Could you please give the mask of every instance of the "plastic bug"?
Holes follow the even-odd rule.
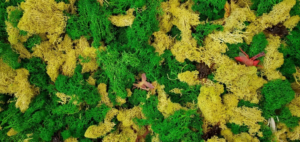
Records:
[[[132,88],[138,88],[148,91],[151,89],[152,89],[155,87],[150,83],[145,80],[147,79],[145,73],[143,73],[142,76],[142,81],[138,82],[138,84],[132,84],[135,86]]]
[[[242,53],[240,53],[238,57],[235,57],[235,61],[236,60],[243,63],[248,66],[258,66],[262,68],[264,67],[261,66],[257,64],[261,61],[257,60],[256,59],[265,55],[265,53],[263,52],[260,53],[251,58],[249,58],[249,57],[239,46],[239,50],[240,49]]]
[[[199,80],[204,79],[202,78],[206,78],[205,83],[207,80],[208,75],[212,72],[212,69],[214,65],[214,63],[210,66],[212,67],[210,67],[203,62],[202,62],[198,64],[197,63],[196,67],[199,73]]]

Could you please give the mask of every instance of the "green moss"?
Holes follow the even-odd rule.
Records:
[[[201,13],[200,16],[200,20],[207,20],[205,19],[212,20],[216,20],[224,17],[224,13],[225,13],[224,7],[226,2],[226,0],[221,0],[217,1],[213,0],[192,0],[194,1],[194,5],[192,7],[193,10],[198,12]]]
[[[29,38],[27,40],[24,44],[24,45],[28,50],[32,52],[32,47],[36,46],[34,45],[39,45],[40,44],[42,40],[40,36],[38,35],[34,35]]]
[[[299,125],[298,124],[298,123],[300,119],[300,117],[292,116],[292,115],[288,107],[284,107],[281,111],[279,116],[278,117],[280,122],[286,123],[284,124],[289,128],[293,128]]]
[[[216,25],[208,23],[204,24],[203,26],[203,24],[199,24],[196,28],[196,32],[191,34],[193,35],[193,37],[197,40],[197,44],[200,46],[204,46],[203,43],[205,37],[214,31],[223,31],[223,26],[221,25]]]
[[[251,10],[255,10],[256,11],[256,15],[259,16],[260,16],[264,13],[269,13],[272,9],[273,6],[283,1],[281,0],[262,0],[264,1],[260,0],[251,0],[253,4],[252,3]]]
[[[243,125],[241,126],[237,124],[233,123],[227,123],[226,126],[231,129],[232,133],[235,134],[239,134],[243,132],[248,132],[249,128],[247,126]]]
[[[262,106],[263,112],[263,116],[267,119],[276,115],[275,112],[275,110],[280,109],[286,104],[295,98],[294,97],[295,93],[291,87],[290,83],[286,80],[284,81],[277,79],[278,80],[273,80],[264,85],[261,92],[263,96]]]
[[[11,67],[11,68],[15,69],[19,68],[21,64],[18,61],[19,54],[15,53],[12,49],[10,44],[2,43],[0,40],[0,57],[3,61],[5,63]]]
[[[242,106],[254,108],[252,107],[259,107],[259,105],[257,104],[251,103],[250,101],[240,100],[238,104],[238,107],[242,107]]]

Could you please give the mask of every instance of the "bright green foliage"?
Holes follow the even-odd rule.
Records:
[[[255,10],[256,11],[256,15],[259,16],[260,16],[264,13],[269,13],[272,9],[273,6],[281,2],[283,0],[251,0],[253,3],[252,7],[251,5],[251,10]]]
[[[240,100],[238,104],[238,107],[242,107],[242,106],[254,108],[252,107],[259,107],[259,105],[257,104],[251,103],[250,101]]]
[[[90,62],[91,58],[90,60],[90,57],[85,58],[80,55],[78,56],[80,57],[78,57],[81,62],[82,63],[86,63]]]
[[[103,83],[108,84],[109,80],[109,79],[107,75],[102,69],[98,69],[94,74],[93,78],[96,80],[96,85],[97,85],[101,83]]]
[[[264,33],[262,32],[258,34],[253,37],[252,42],[247,53],[249,55],[249,59],[250,58],[262,52],[266,52],[265,53],[267,52],[264,50],[268,44],[268,42]],[[261,57],[257,59],[261,60],[259,61],[263,61],[262,59],[264,58],[262,57]]]
[[[135,81],[134,74],[131,72],[130,72],[128,68],[130,68],[129,65],[122,62],[122,57],[120,53],[116,51],[110,51],[108,46],[108,51],[106,52],[102,52],[98,55],[99,59],[100,66],[103,66],[106,73],[109,79],[109,83],[111,88],[115,91],[117,95],[123,98],[125,98],[127,95],[126,88],[130,88]]]
[[[227,42],[227,45],[229,49],[225,54],[231,58],[234,59],[234,57],[238,57],[241,50],[240,51],[239,47],[249,55],[249,59],[250,58],[262,52],[266,52],[265,53],[267,52],[264,50],[268,44],[268,42],[264,34],[264,33],[261,32],[253,37],[252,42],[250,46],[248,46],[245,42],[236,44],[228,44]],[[261,57],[257,59],[263,62],[263,57]]]
[[[274,136],[269,126],[265,125],[263,122],[259,122],[259,125],[261,125],[260,131],[263,133],[263,137],[259,137],[258,135],[258,139],[262,142],[274,142],[273,140]]]
[[[247,126],[243,125],[241,126],[237,124],[233,123],[227,123],[226,126],[231,129],[232,133],[235,134],[240,134],[242,132],[248,132],[249,128]]]
[[[29,33],[27,31],[21,30],[20,30],[19,34],[22,36],[25,36]]]
[[[290,51],[288,52],[291,58],[295,61],[299,61],[300,59],[300,37],[299,39],[300,35],[300,23],[298,23],[298,24],[288,36],[286,36],[286,42],[288,45],[288,47],[285,47]],[[300,66],[300,62],[295,62],[296,66]]]
[[[150,98],[147,99],[144,105],[141,105],[143,114],[144,114],[147,119],[137,119],[138,126],[139,125],[143,125],[141,126],[152,124],[163,121],[164,117],[161,113],[157,108],[158,104],[158,98],[156,96],[152,96],[151,94]]]
[[[141,103],[145,103],[146,101],[147,92],[139,89],[135,89],[133,92],[132,96],[129,98],[128,99],[129,103],[133,105],[133,106],[137,106]]]
[[[85,0],[81,1],[78,1],[78,12],[79,16],[73,15],[71,15],[66,28],[66,33],[73,39],[77,39],[83,36],[89,37],[93,37],[93,44],[92,42],[93,47],[99,47],[100,45],[100,41],[101,41],[105,40],[107,44],[108,43],[114,38],[113,28],[111,23],[108,19],[109,13],[106,12],[105,7],[100,6],[99,2],[96,1],[98,0]]]
[[[195,141],[199,141],[201,140],[202,130],[202,121],[200,117],[196,112],[196,110],[186,110],[188,111],[182,110],[178,110],[180,111],[177,111],[172,115],[167,118],[165,118],[162,122],[158,122],[151,125],[153,126],[151,127],[154,132],[159,134],[159,137],[161,141],[168,142],[183,140],[192,142]],[[193,131],[192,128],[196,129],[197,131],[198,132]]]
[[[58,3],[63,2],[67,4],[71,3],[68,1],[70,0],[54,0]]]
[[[261,92],[262,92],[263,98],[262,104],[263,116],[267,119],[275,116],[275,110],[280,109],[286,104],[295,98],[294,97],[295,93],[291,87],[289,82],[287,80],[283,81],[278,79],[277,80],[273,80],[264,85]]]
[[[284,107],[281,111],[279,116],[278,117],[280,122],[282,122],[286,124],[286,126],[290,128],[294,128],[294,127],[298,126],[298,123],[300,119],[300,117],[292,116],[292,115],[288,107]]]
[[[216,20],[224,17],[224,13],[225,13],[224,7],[226,2],[226,0],[218,0],[220,1],[212,0],[192,0],[194,1],[194,5],[192,7],[193,10],[198,12],[202,14],[200,14],[200,19],[202,20],[206,20],[208,17],[208,20]]]
[[[5,2],[5,0],[1,0],[0,5],[0,41],[4,42],[5,41],[7,40],[8,36],[6,31],[6,27],[5,22],[8,18],[8,13],[7,15],[6,8],[9,6],[16,6],[25,0],[10,0],[9,2]]]
[[[173,102],[174,102],[182,104],[182,105],[188,102],[193,102],[197,103],[197,98],[200,92],[200,85],[193,86],[189,86],[187,83],[181,82],[177,79],[179,73],[187,71],[192,71],[196,70],[196,69],[195,65],[191,62],[187,60],[185,62],[181,63],[177,61],[169,50],[166,50],[164,54],[160,56],[165,59],[163,65],[156,69],[156,73],[160,73],[156,76],[160,77],[153,80],[157,80],[159,84],[161,84],[165,85],[165,92],[170,95],[172,103]],[[177,88],[182,89],[181,94],[182,92],[182,97],[180,94],[176,94],[169,92],[171,90],[175,88]]]
[[[245,51],[247,54],[246,50],[247,51],[249,47],[248,46],[244,41],[243,43],[233,44],[228,44],[227,42],[228,49],[229,49],[225,54],[229,57],[233,59],[235,58],[233,57],[238,57],[240,52],[242,51],[239,49],[239,47]]]
[[[22,66],[28,70],[30,74],[29,78],[29,82],[34,85],[40,88],[40,92],[42,90],[46,90],[50,81],[50,79],[46,72],[46,65],[41,59],[36,57],[32,57],[32,58],[28,60],[26,59],[22,61]]]
[[[77,109],[77,113],[71,114],[58,114],[56,109],[64,105],[61,105],[58,103],[59,99],[54,95],[50,96],[47,91],[42,91],[31,103],[29,109],[25,113],[21,113],[15,106],[15,102],[8,104],[8,110],[0,113],[0,122],[3,129],[0,133],[0,140],[3,141],[12,139],[23,140],[27,138],[26,134],[33,133],[33,137],[32,141],[51,141],[52,137],[54,133],[60,130],[63,137],[65,139],[71,136],[81,139],[84,138],[84,133],[89,126],[98,124],[104,120],[106,113],[111,109],[104,105],[97,107],[87,107],[82,110]],[[5,135],[10,128],[13,128],[19,132],[16,136],[10,137],[9,138]],[[81,106],[84,107],[84,105]],[[68,130],[65,129],[68,128]]]
[[[38,35],[34,35],[29,38],[28,39],[24,44],[24,46],[28,49],[30,50],[28,51],[32,51],[32,47],[36,46],[34,45],[39,45],[40,44],[42,40],[40,36]]]
[[[167,33],[167,34],[173,37],[173,38],[176,37],[175,39],[180,41],[181,39],[181,31],[176,27],[178,26],[172,25],[174,26],[170,29],[172,30]]]
[[[22,17],[23,15],[23,11],[21,10],[15,9],[17,10],[11,11],[11,12],[9,16],[10,17],[8,21],[16,28],[17,28],[17,26],[19,22],[19,21]]]
[[[19,54],[15,53],[12,49],[10,44],[2,43],[0,40],[0,57],[3,61],[5,63],[11,67],[11,68],[15,69],[19,68],[21,64],[18,61]]]
[[[192,33],[193,37],[197,40],[197,44],[200,46],[204,46],[203,43],[205,37],[214,31],[223,31],[223,26],[221,25],[216,25],[208,23],[204,24],[203,26],[203,24],[199,24],[196,28],[196,33]]]
[[[291,9],[290,14],[291,16],[300,15],[300,1],[296,1],[296,2],[295,6]]]
[[[62,75],[59,75],[56,80],[55,83],[56,88],[58,92],[64,93],[71,96],[75,94],[77,98],[78,96],[78,100],[76,99],[78,103],[86,103],[89,105],[97,105],[100,100],[100,96],[96,88],[96,87],[93,86],[89,84],[85,81],[88,78],[84,77],[86,75],[81,74],[81,69],[82,69],[81,65],[78,65],[75,70],[74,75],[70,78],[66,76]]]
[[[295,65],[294,61],[290,58],[286,58],[284,59],[284,63],[279,69],[279,70],[282,74],[283,75],[285,76],[290,83],[294,82],[295,80],[293,75],[296,71]]]

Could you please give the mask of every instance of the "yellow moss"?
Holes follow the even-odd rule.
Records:
[[[288,104],[289,109],[291,112],[293,116],[295,116],[300,117],[300,94],[296,94],[294,99]]]
[[[75,40],[74,43],[78,44],[77,45],[75,48],[76,52],[76,57],[82,56],[85,59],[89,59],[89,62],[86,63],[81,60],[79,60],[81,65],[82,65],[82,73],[88,72],[92,72],[97,70],[98,66],[96,59],[97,53],[96,55],[97,50],[96,48],[92,47],[90,47],[88,42],[86,38],[82,36],[79,40]],[[101,50],[106,48],[104,46],[100,46],[98,49]]]
[[[299,15],[295,15],[297,16],[293,16],[284,22],[284,25],[286,28],[293,29],[297,24],[300,20],[300,19]]]
[[[77,138],[69,137],[68,139],[64,140],[64,142],[78,142]]]
[[[224,105],[225,105],[230,108],[234,108],[238,106],[238,103],[239,101],[237,96],[233,94],[227,94],[223,95],[223,101]]]
[[[300,138],[300,122],[298,122],[298,127],[297,125],[294,129],[293,127],[293,131],[290,131],[288,128],[287,131],[288,129],[287,137],[291,140],[299,140]]]
[[[127,97],[131,97],[132,95],[132,93],[130,89],[128,88],[126,88],[127,93]]]
[[[300,67],[296,67],[296,71],[293,75],[297,84],[300,86]]]
[[[235,135],[234,138],[233,142],[259,142],[259,139],[255,137],[250,136],[248,133],[242,132],[242,133]]]
[[[118,104],[119,102],[118,106],[120,106],[126,103],[126,99],[120,98],[122,97],[117,96],[116,101]]]
[[[181,5],[180,5],[179,1],[173,0],[170,1],[161,3],[164,14],[164,15],[159,18],[160,22],[160,29],[162,33],[166,33],[171,30],[172,26],[175,25],[181,32],[181,37],[182,37],[180,41],[176,41],[174,45],[170,47],[170,49],[172,53],[179,62],[184,62],[185,59],[188,59],[192,61],[200,61],[200,54],[197,48],[197,41],[192,37],[191,32],[192,34],[191,28],[192,26],[196,26],[200,23],[199,20],[199,14],[197,14],[192,10],[191,9],[192,1],[187,1]],[[163,42],[167,42],[165,41],[160,41]],[[162,44],[164,43],[159,43]]]
[[[266,81],[263,79],[257,76],[257,68],[253,66],[247,67],[244,65],[238,65],[235,63],[229,65],[223,64],[216,70],[214,79],[218,81],[226,84],[227,89],[237,96],[238,96],[238,99],[243,99],[249,101],[253,103],[258,103],[259,101],[257,93],[257,89],[261,88]]]
[[[96,82],[96,81],[92,76],[88,76],[90,77],[86,80],[90,85],[95,86]]]
[[[282,123],[279,123],[275,126],[277,126],[277,131],[274,133],[275,137],[274,139],[277,141],[282,141],[287,142],[287,135],[288,129],[286,125]]]
[[[125,127],[129,127],[133,125],[137,125],[133,122],[133,118],[138,118],[140,119],[144,117],[141,111],[142,110],[141,107],[137,106],[136,106],[131,109],[120,109],[118,114],[117,117],[118,121],[122,122],[122,125]]]
[[[110,101],[110,100],[108,96],[107,89],[107,85],[103,83],[100,83],[97,88],[99,93],[101,97],[101,103],[103,103],[110,107],[113,107],[113,105]]]
[[[137,134],[129,127],[127,127],[123,128],[123,129],[119,127],[119,130],[112,133],[111,133],[105,137],[103,138],[103,142],[135,142],[137,138]],[[121,126],[120,124],[119,126]]]
[[[77,60],[75,54],[75,50],[70,50],[68,53],[67,51],[65,63],[63,64],[62,69],[62,74],[70,77],[73,76],[76,66],[76,62]]]
[[[67,104],[65,103],[69,102],[69,100],[73,99],[71,98],[76,98],[76,95],[71,95],[73,96],[66,95],[63,93],[58,92],[55,94],[59,99],[60,97],[61,101],[57,101],[62,104]],[[72,104],[77,105],[78,103],[75,99]],[[78,101],[78,98],[77,99]]]
[[[182,90],[184,89],[175,88],[169,91],[170,92],[177,94],[181,94],[179,95],[182,96],[181,90]]]
[[[135,15],[134,17],[133,12],[136,10],[134,9],[130,9],[126,11],[126,15],[122,15],[114,16],[109,17],[109,19],[112,23],[114,25],[120,27],[131,26],[135,18]]]
[[[223,138],[218,138],[217,136],[213,136],[213,137],[207,140],[206,142],[225,142],[227,141]]]
[[[221,126],[225,124],[226,113],[224,105],[222,104],[222,100],[220,96],[224,91],[224,89],[223,85],[219,84],[214,84],[214,86],[202,86],[200,89],[200,93],[198,97],[198,105],[200,109],[203,114],[204,118],[208,121],[209,124],[214,125],[220,122]]]
[[[200,80],[197,79],[199,79],[198,76],[199,72],[197,71],[191,71],[193,72],[189,71],[185,71],[187,72],[179,73],[178,75],[178,79],[182,82],[184,82],[191,86],[197,85],[200,84]]]
[[[216,32],[212,34],[210,34],[207,36],[211,38],[215,40],[213,41],[223,42],[231,44],[243,43],[243,37],[245,37],[241,31],[237,31],[237,30],[232,33],[228,31],[222,31]]]
[[[120,110],[118,116],[117,114],[117,119],[122,122],[117,126],[117,130],[112,133],[111,133],[104,137],[103,142],[135,142],[137,138],[137,135],[141,135],[145,133],[146,132],[146,128],[144,127],[140,127],[133,122],[132,119],[136,117],[139,118],[144,118],[144,117],[139,106],[137,106],[131,109],[122,109]]]
[[[10,136],[8,137],[16,135],[18,132],[12,128],[7,132],[7,136]]]
[[[166,118],[171,115],[175,113],[174,112],[179,110],[182,109],[187,109],[183,107],[178,103],[173,103],[167,95],[165,91],[164,92],[164,87],[166,86],[157,84],[158,101],[158,105],[157,107],[158,109],[164,116]]]
[[[10,22],[6,21],[5,22],[6,26],[6,30],[8,34],[8,40],[12,45],[17,44],[20,40],[20,42],[24,42],[33,34],[28,34],[25,36],[20,35],[20,30],[18,28],[14,27],[13,26]],[[9,6],[7,7],[8,19],[10,19],[10,13],[15,10],[22,10],[18,7]]]
[[[100,123],[98,126],[96,125],[89,126],[84,135],[87,139],[88,138],[96,139],[96,138],[104,136],[114,128],[115,124],[116,123],[110,122],[103,122],[105,123]]]
[[[24,59],[25,58],[30,59],[31,57],[31,53],[24,47],[23,43],[19,42],[15,44],[14,44],[11,46],[13,50],[14,48],[15,52],[19,54],[20,55],[19,58]]]
[[[278,36],[271,36],[267,39],[269,44],[268,44],[266,48],[265,47],[266,53],[264,58],[263,67],[263,72],[266,76],[268,80],[281,79],[285,79],[285,77],[276,69],[279,68],[284,63],[284,59],[283,54],[278,51],[278,49],[280,46],[280,37]]]
[[[164,13],[162,14],[164,15],[160,15],[158,19],[159,20],[159,24],[160,30],[161,31],[165,33],[169,32],[171,29],[173,25],[171,22],[172,14],[170,12],[170,2],[168,1],[164,2],[162,2],[161,5],[161,7]]]
[[[255,21],[256,17],[253,11],[249,11],[251,10],[247,7],[243,7],[245,8],[233,8],[231,13],[229,17],[227,18],[226,18],[225,22],[226,22],[224,26],[224,31],[228,31],[231,32],[235,30],[241,30],[245,28],[247,26],[243,23],[246,21],[252,22]],[[233,5],[234,5],[234,2],[230,4]]]
[[[156,49],[155,52],[158,52],[160,56],[161,55],[162,55],[166,49],[169,49],[173,44],[174,40],[172,38],[162,31],[157,31],[159,32],[154,32],[153,34],[155,38],[153,44],[152,42],[152,46]],[[178,34],[177,36],[179,36]]]
[[[231,140],[232,142],[234,138],[233,134],[230,129],[222,129],[221,132],[221,134],[226,140],[231,142]]]
[[[263,122],[264,120],[264,119],[261,115],[262,111],[257,108],[250,108],[246,107],[242,106],[244,107],[237,107],[233,109],[231,114],[229,114],[230,116],[229,121],[230,123],[234,123],[240,125],[244,125],[248,126],[249,130],[249,134],[252,136],[254,136],[256,133],[262,133],[260,132],[259,132],[260,126],[258,123],[259,122]]]
[[[296,0],[283,0],[283,1],[274,6],[273,7],[271,12],[267,14],[264,14],[255,21],[254,21],[249,25],[248,25],[245,33],[247,36],[245,39],[246,43],[249,44],[253,41],[252,40],[253,36],[261,32],[265,29],[274,25],[276,25],[281,22],[283,22],[291,17],[289,13],[292,7],[296,4]]]
[[[8,87],[10,86],[14,83],[14,79],[17,74],[16,71],[11,68],[11,67],[4,63],[2,59],[0,57],[0,93],[3,94],[10,94],[10,95],[14,93],[14,88]]]
[[[24,113],[28,108],[31,101],[35,96],[39,94],[39,88],[36,88],[30,84],[28,80],[29,72],[29,71],[23,68],[16,70],[17,74],[17,76],[15,77],[13,85],[9,86],[13,88],[14,88],[15,95],[16,99],[17,97],[16,108],[20,108],[20,111]]]
[[[60,34],[64,33],[64,30],[66,26],[67,16],[64,15],[63,11],[68,9],[68,5],[67,5],[63,3],[57,3],[53,0],[28,0],[25,2],[21,2],[21,7],[24,11],[23,17],[20,20],[18,25],[18,29],[26,31],[30,33],[48,33],[47,36],[49,39],[50,43],[53,43],[59,40],[59,38]]]
[[[65,54],[63,54],[63,52],[56,50],[54,50],[54,46],[48,41],[44,41],[46,42],[42,42],[40,45],[36,45],[32,50],[33,50],[32,56],[39,57],[43,59],[47,64],[46,70],[47,68],[47,73],[54,83],[59,74],[59,71],[64,62],[65,62],[66,58]]]
[[[105,122],[110,122],[119,112],[119,110],[114,108],[111,108],[107,113],[105,118],[104,121]]]
[[[292,83],[291,82],[291,86],[293,90],[294,90],[296,94],[300,94],[300,84],[299,84],[296,82]]]
[[[66,53],[72,50],[73,50],[73,44],[72,40],[68,35],[67,33],[64,37],[64,40],[59,43],[55,48],[56,50],[66,52]]]

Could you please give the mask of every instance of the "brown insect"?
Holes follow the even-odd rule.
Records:
[[[204,140],[210,139],[212,137],[216,135],[220,135],[221,131],[221,128],[218,126],[220,126],[220,122],[217,123],[217,124],[212,127],[209,131],[205,133],[202,137]]]
[[[276,25],[271,27],[264,30],[264,32],[266,35],[270,34],[274,35],[279,36],[282,38],[288,35],[288,31],[285,26],[281,23],[280,23]]]
[[[212,69],[215,63],[212,64],[211,67],[210,67],[203,62],[198,63],[200,64],[196,64],[196,69],[198,70],[199,74],[199,80],[203,80],[201,79],[206,78],[205,81],[206,83],[208,75],[212,73]]]

